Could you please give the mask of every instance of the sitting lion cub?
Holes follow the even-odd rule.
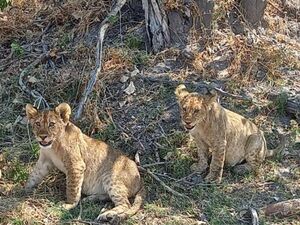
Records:
[[[97,199],[101,200],[110,199],[114,202],[115,207],[99,215],[97,220],[123,219],[134,214],[139,210],[143,203],[143,198],[144,190],[139,172],[137,166],[134,161],[123,155],[118,151],[113,149],[105,143],[91,138],[82,133],[80,129],[73,124],[69,119],[71,112],[70,105],[63,103],[56,107],[53,111],[38,111],[30,104],[26,104],[26,113],[40,146],[40,155],[38,161],[25,186],[26,191],[31,190],[35,185],[39,184],[42,180],[54,166],[66,174],[67,196],[67,200],[63,208],[70,209],[76,207],[81,197],[81,193],[88,195],[87,199]],[[127,198],[135,197],[132,207]]]
[[[215,182],[220,183],[222,177],[224,164],[231,166],[235,166],[235,172],[241,174],[252,171],[257,172],[259,167],[266,157],[271,156],[281,151],[284,147],[283,139],[279,147],[274,150],[267,150],[266,143],[263,132],[259,130],[257,126],[244,117],[222,107],[216,100],[217,96],[212,94],[202,96],[195,92],[189,93],[186,89],[185,85],[182,84],[177,87],[175,92],[180,108],[181,115],[184,126],[188,130],[195,140],[198,150],[198,154],[199,160],[197,164],[192,165],[192,170],[203,172],[208,168],[208,157],[210,153],[212,157],[209,172],[205,179],[208,182]],[[239,164],[245,161],[245,164]]]

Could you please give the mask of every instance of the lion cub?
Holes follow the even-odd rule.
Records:
[[[67,198],[64,208],[69,209],[76,207],[81,197],[81,193],[88,195],[88,199],[96,199],[103,200],[110,199],[114,202],[115,207],[99,215],[96,220],[124,219],[134,214],[139,210],[143,203],[144,188],[142,182],[137,166],[134,161],[125,156],[119,151],[113,149],[104,142],[91,138],[82,133],[81,130],[69,121],[71,110],[70,106],[66,103],[62,103],[56,107],[53,111],[38,111],[30,104],[26,104],[26,111],[27,117],[33,128],[33,132],[39,143],[40,149],[40,156],[25,186],[25,190],[28,191],[41,182],[42,180],[54,166],[66,174]],[[128,199],[135,196],[132,207]]]
[[[281,137],[281,143],[276,150],[267,150],[266,143],[263,133],[256,125],[244,117],[224,108],[218,103],[216,94],[211,94],[202,96],[194,92],[192,93],[188,92],[185,86],[181,84],[176,89],[175,93],[179,104],[182,121],[185,127],[190,133],[194,139],[197,145],[199,161],[192,166],[192,170],[203,172],[208,168],[208,156],[212,156],[209,173],[205,179],[208,182],[213,182],[220,183],[222,177],[224,164],[235,167],[234,169],[236,173],[241,174],[252,171],[257,172],[259,167],[265,158],[273,155],[281,151],[284,147],[284,136]],[[244,160],[246,163],[240,165]]]

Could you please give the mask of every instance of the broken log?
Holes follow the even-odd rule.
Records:
[[[260,210],[265,216],[269,216],[284,217],[291,216],[295,215],[300,214],[300,199],[292,199],[290,200],[284,201],[272,204],[269,205],[260,209]]]

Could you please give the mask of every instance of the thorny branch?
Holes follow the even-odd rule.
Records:
[[[143,166],[138,166],[139,170],[142,172],[144,172],[148,174],[149,175],[158,182],[169,192],[178,197],[186,198],[190,198],[189,197],[174,190],[166,184],[156,175],[149,170],[142,167]]]
[[[250,101],[252,100],[251,97],[247,96],[244,97],[244,96],[232,94],[225,91],[215,86],[208,84],[204,82],[187,82],[189,81],[182,82],[174,80],[164,79],[159,79],[150,77],[140,76],[143,80],[150,82],[155,82],[162,83],[168,85],[174,86],[174,87],[180,84],[191,85],[201,89],[205,89],[208,90],[213,89],[221,95],[227,97],[229,97],[237,99],[246,101]]]
[[[118,0],[117,2],[111,11],[103,21],[101,22],[100,27],[98,34],[98,40],[96,50],[96,65],[95,69],[91,72],[89,81],[83,93],[79,103],[78,108],[75,114],[75,118],[73,119],[77,120],[81,117],[83,110],[85,104],[88,98],[88,97],[92,91],[95,84],[100,74],[102,65],[103,53],[103,44],[104,38],[106,31],[111,24],[111,17],[116,16],[118,12],[119,12],[126,2],[128,0]]]
[[[32,90],[26,86],[23,80],[24,78],[29,72],[31,70],[39,64],[45,59],[49,57],[48,53],[43,53],[34,61],[23,70],[19,76],[19,84],[22,90],[34,98],[34,105],[38,107],[39,108],[42,103],[43,107],[44,108],[48,108],[49,106],[47,102],[43,96],[37,91],[36,90]]]

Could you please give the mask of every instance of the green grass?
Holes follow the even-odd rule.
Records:
[[[143,42],[141,38],[131,34],[130,34],[126,36],[125,39],[125,44],[128,48],[133,49],[140,49],[142,46]]]
[[[132,60],[135,65],[140,66],[147,66],[149,62],[150,58],[149,54],[145,51],[141,50],[140,51],[136,51],[133,55]]]
[[[113,123],[109,123],[102,131],[98,132],[92,136],[95,137],[93,138],[99,139],[103,141],[108,141],[113,140],[117,138],[118,138],[119,134],[118,136],[118,131],[116,127],[115,127]]]
[[[213,225],[230,224],[234,225],[238,224],[237,218],[233,213],[237,203],[235,199],[231,196],[226,193],[222,187],[216,187],[212,186],[207,188],[198,188],[193,190],[193,196],[197,197],[197,198],[203,205],[203,212],[207,217],[209,223]]]
[[[19,57],[24,55],[25,51],[22,47],[18,42],[14,41],[11,45],[11,47],[13,54],[14,54]]]
[[[102,208],[100,203],[96,203],[86,202],[87,203],[82,203],[82,211],[81,218],[84,220],[94,220],[99,214]],[[68,211],[66,210],[61,210],[61,217],[60,217],[62,222],[66,222],[70,221],[74,219],[77,219],[80,213],[80,206],[78,205],[77,207],[73,209]]]
[[[284,92],[281,92],[276,98],[274,102],[273,103],[275,108],[279,115],[285,115],[285,111],[287,103],[288,98],[288,94]]]
[[[2,10],[6,8],[7,6],[11,5],[11,1],[9,0],[0,0],[0,10]]]
[[[26,167],[22,164],[21,163],[19,160],[15,159],[12,163],[11,167],[8,174],[7,175],[8,179],[10,179],[15,182],[18,183],[26,181],[28,178],[29,174]]]

